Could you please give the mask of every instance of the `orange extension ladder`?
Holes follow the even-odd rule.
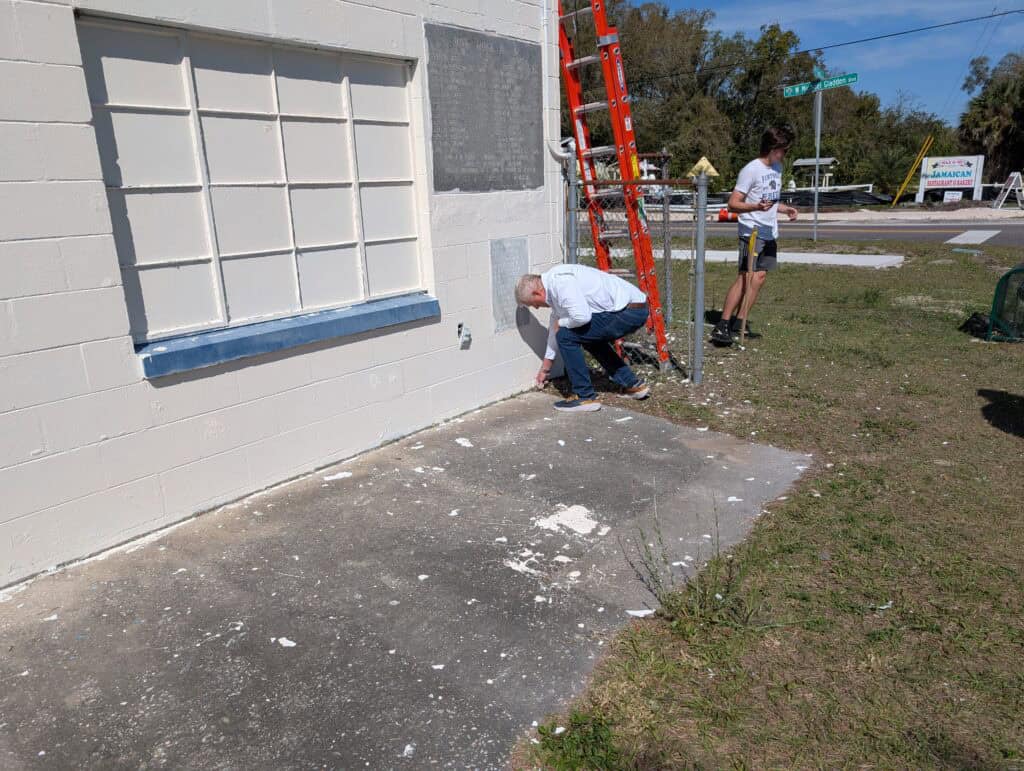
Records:
[[[563,0],[559,0],[559,43],[562,75],[565,84],[582,183],[582,200],[588,212],[597,265],[601,270],[612,271],[610,243],[614,239],[629,238],[634,253],[638,285],[648,298],[650,313],[647,325],[648,333],[653,335],[659,367],[666,369],[674,364],[668,347],[648,225],[643,208],[643,193],[641,187],[627,184],[612,186],[586,184],[597,180],[595,158],[617,156],[622,181],[638,179],[640,174],[635,135],[617,29],[609,25],[603,0],[580,0],[580,7],[567,9]],[[607,99],[586,104],[579,75],[580,69],[586,66],[601,66]],[[589,113],[608,110],[615,145],[592,147],[586,117]],[[574,49],[573,39],[581,21],[590,16],[596,34],[597,52],[579,57]],[[621,199],[625,210],[627,230],[615,229],[606,222],[605,204]]]

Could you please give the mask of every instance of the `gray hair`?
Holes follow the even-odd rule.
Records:
[[[537,289],[542,286],[541,276],[536,274],[525,274],[519,278],[515,288],[515,298],[518,305],[526,305],[532,298],[533,292]]]

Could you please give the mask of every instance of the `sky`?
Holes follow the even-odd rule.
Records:
[[[1024,51],[1024,13],[826,51],[825,58],[829,74],[859,73],[856,89],[877,93],[886,107],[904,95],[916,105],[956,126],[969,98],[961,89],[971,57],[987,54],[993,64],[1011,50]],[[692,0],[666,0],[671,9],[708,8],[717,14],[712,26],[726,34],[737,32],[756,37],[761,25],[774,22],[799,34],[802,48],[810,48],[1003,11],[1024,9],[1024,0],[793,0],[783,3],[757,3],[746,0],[720,0],[706,6]]]

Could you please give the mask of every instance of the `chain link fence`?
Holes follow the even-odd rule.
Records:
[[[645,163],[649,174],[653,165],[659,177],[632,180],[628,184],[643,189],[641,217],[647,226],[655,260],[661,261],[657,274],[663,313],[670,345],[677,360],[683,359],[682,367],[693,383],[700,384],[703,374],[705,225],[707,221],[707,176],[702,173],[692,179],[673,179],[668,176],[668,154],[641,154],[641,159],[659,158],[661,166]],[[636,282],[636,263],[630,237],[623,187],[627,184],[618,179],[618,167],[598,165],[599,179],[590,184],[580,180],[573,146],[570,142],[568,151],[563,159],[566,229],[563,240],[566,262],[595,264],[594,240],[599,238],[608,246],[614,274]],[[673,266],[680,261],[686,265],[686,285],[682,292],[674,284]],[[686,307],[676,308],[680,300]]]

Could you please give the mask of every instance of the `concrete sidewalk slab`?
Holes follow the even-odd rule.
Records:
[[[579,416],[554,413],[549,395],[534,393],[486,408],[329,469],[232,504],[164,533],[4,593],[0,608],[0,766],[6,769],[91,767],[244,768],[500,768],[515,738],[579,691],[607,639],[647,600],[623,558],[621,543],[632,543],[640,523],[650,529],[655,511],[674,559],[694,566],[713,553],[716,535],[725,549],[745,536],[766,501],[778,497],[810,462],[806,457],[614,408]]]

